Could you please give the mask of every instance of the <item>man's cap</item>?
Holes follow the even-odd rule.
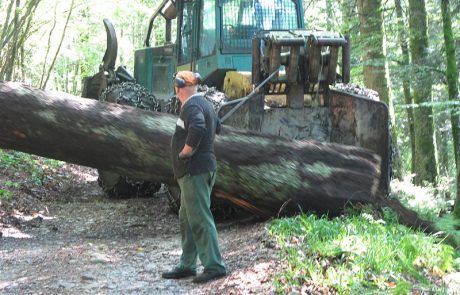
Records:
[[[173,77],[173,82],[176,87],[182,88],[188,86],[193,86],[197,85],[201,82],[201,78],[199,74],[198,73],[194,73],[190,71],[178,71]]]

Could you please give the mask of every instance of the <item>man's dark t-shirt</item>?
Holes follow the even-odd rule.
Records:
[[[213,107],[211,103],[205,99],[201,93],[197,93],[189,98],[181,110],[174,134],[171,141],[172,155],[174,175],[176,179],[180,178],[186,174],[194,175],[212,171],[216,171],[217,167],[216,158],[214,152],[214,144],[215,134],[219,132],[220,128],[220,124]],[[190,159],[182,160],[178,156],[186,143],[193,148],[194,152]]]

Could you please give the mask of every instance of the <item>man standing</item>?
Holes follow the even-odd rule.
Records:
[[[181,202],[179,214],[182,248],[182,253],[179,263],[172,271],[163,273],[162,277],[168,279],[179,279],[196,275],[197,256],[204,267],[203,273],[193,278],[194,283],[203,283],[226,275],[226,268],[220,253],[218,242],[217,232],[212,214],[210,210],[210,196],[215,180],[217,165],[214,150],[214,143],[215,135],[220,129],[220,124],[212,105],[203,95],[197,92],[197,86],[200,81],[199,74],[188,71],[180,71],[173,78],[176,94],[181,103],[181,111],[171,143],[174,175],[178,182],[181,192]]]

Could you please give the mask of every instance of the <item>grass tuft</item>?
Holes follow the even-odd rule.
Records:
[[[454,248],[444,244],[435,236],[429,236],[396,223],[392,214],[386,211],[382,220],[375,218],[369,213],[350,215],[330,219],[313,215],[300,215],[293,218],[280,219],[272,221],[268,228],[269,235],[279,246],[281,250],[282,260],[286,262],[287,268],[275,278],[275,287],[277,292],[282,293],[292,290],[300,290],[304,284],[310,282],[330,289],[342,294],[391,292],[395,294],[407,294],[409,290],[424,290],[430,292],[439,291],[441,287],[437,284],[442,274],[453,270]]]

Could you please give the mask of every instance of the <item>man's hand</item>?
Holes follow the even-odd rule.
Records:
[[[194,152],[192,147],[186,144],[182,150],[179,154],[179,159],[186,159],[190,158],[193,154]]]

